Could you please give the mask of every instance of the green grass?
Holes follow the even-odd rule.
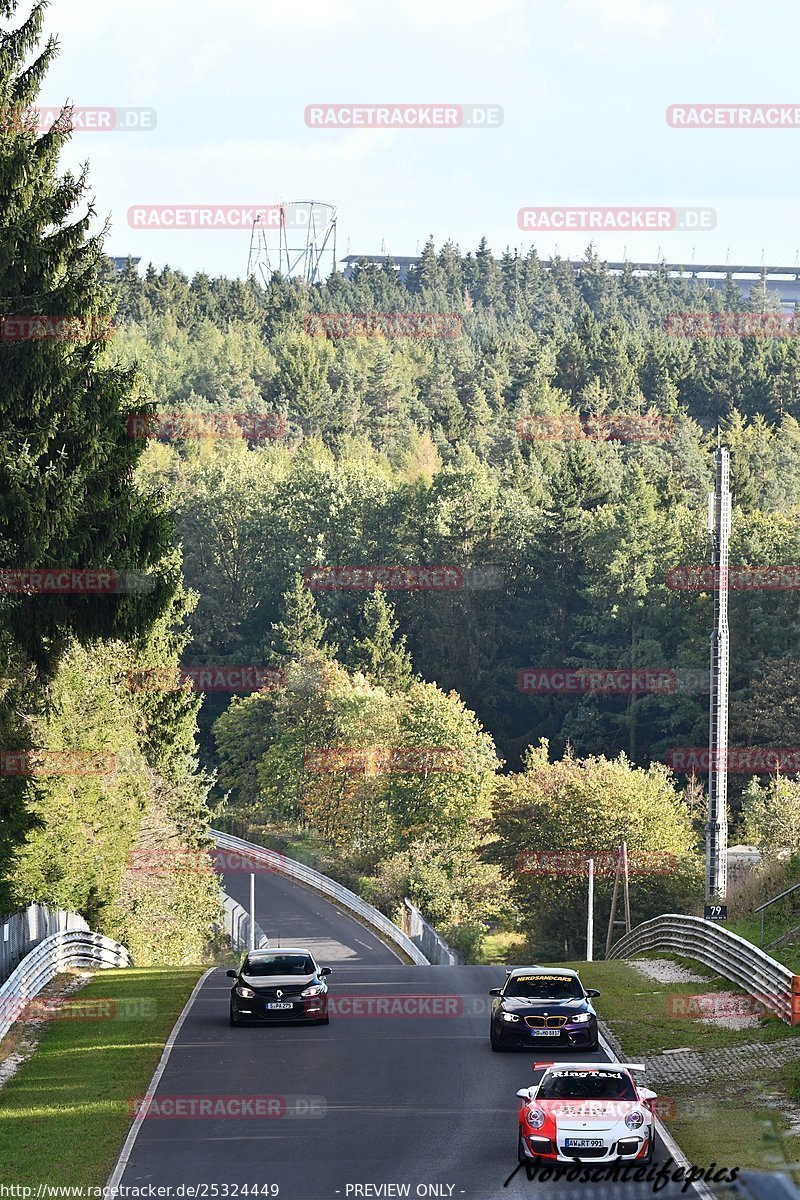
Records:
[[[130,1102],[144,1095],[169,1034],[203,968],[199,967],[105,970],[96,973],[85,989],[74,995],[76,1002],[109,998],[117,1001],[117,1016],[101,1019],[59,1019],[48,1022],[36,1051],[0,1093],[0,1178],[7,1183],[36,1186],[40,1183],[100,1187],[107,1179],[131,1122]],[[149,1002],[138,1015],[124,1017],[121,1002]]]
[[[765,920],[764,943],[764,951],[773,958],[787,966],[793,973],[800,974],[800,940],[777,947],[769,947],[769,943],[783,933],[800,924],[800,917],[795,913],[781,920]],[[725,928],[751,942],[758,948],[760,939],[760,916],[753,914],[725,922]]]
[[[475,961],[480,965],[504,965],[521,959],[521,953],[527,945],[527,940],[524,935],[513,932],[500,932],[484,935]]]
[[[715,1161],[719,1166],[781,1171],[789,1163],[800,1161],[800,1137],[787,1134],[788,1122],[779,1105],[800,1099],[800,1064],[752,1073],[732,1065],[729,1077],[707,1079],[701,1086],[672,1083],[659,1088],[665,1124],[692,1163],[705,1166]],[[800,1027],[793,1028],[776,1018],[761,1021],[758,1027],[736,1030],[672,1014],[671,997],[718,991],[740,992],[738,988],[699,964],[660,953],[652,956],[678,962],[705,978],[703,983],[658,983],[637,972],[628,962],[614,961],[565,964],[579,971],[585,987],[595,987],[602,993],[595,1003],[601,1020],[621,1044],[625,1059],[631,1061],[684,1047],[700,1052],[736,1047],[749,1042],[771,1042],[800,1036]]]

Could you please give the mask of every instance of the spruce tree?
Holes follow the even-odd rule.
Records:
[[[296,574],[292,586],[283,594],[284,620],[272,626],[276,636],[278,652],[292,659],[298,659],[311,652],[320,651],[327,657],[334,658],[339,647],[325,642],[327,623],[318,611],[313,594],[305,584],[301,575]]]
[[[146,441],[129,436],[125,421],[131,413],[152,410],[143,400],[137,371],[109,365],[105,349],[113,311],[109,288],[100,282],[107,269],[100,238],[89,233],[94,207],[85,201],[88,169],[58,176],[58,157],[70,135],[70,109],[65,109],[50,131],[39,133],[30,112],[58,45],[52,36],[39,48],[45,5],[41,0],[22,24],[12,27],[18,0],[0,0],[0,315],[5,318],[0,346],[4,366],[0,375],[0,569],[89,568],[147,576],[143,590],[100,595],[0,594],[0,623],[40,671],[50,672],[70,638],[127,638],[146,631],[171,602],[177,582],[151,573],[171,544],[171,523],[133,484],[133,472]],[[41,316],[52,320],[35,326],[8,319]],[[54,321],[71,317],[69,338]],[[18,341],[21,327],[29,336]]]
[[[410,655],[406,647],[406,637],[397,638],[398,623],[394,616],[394,610],[385,597],[381,589],[377,588],[365,601],[363,619],[364,637],[356,643],[359,660],[370,680],[391,692],[408,691],[413,681],[413,669]]]

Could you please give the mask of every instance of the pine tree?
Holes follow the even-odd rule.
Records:
[[[407,649],[405,637],[397,638],[398,623],[395,619],[393,608],[386,599],[381,589],[377,588],[365,601],[363,617],[364,638],[356,642],[359,660],[372,683],[380,685],[390,692],[408,691],[413,681],[413,670],[411,657]]]
[[[70,136],[69,109],[64,110],[50,131],[39,135],[29,113],[58,45],[51,37],[38,54],[45,5],[41,0],[19,28],[0,27],[0,312],[10,316],[72,318],[71,340],[48,333],[15,341],[12,323],[6,322],[0,397],[0,568],[95,568],[146,573],[161,560],[170,543],[171,523],[132,485],[133,470],[146,442],[127,435],[126,416],[149,408],[140,400],[136,371],[100,364],[112,311],[110,291],[99,282],[106,266],[100,238],[88,235],[93,206],[76,215],[86,192],[87,174],[57,176],[58,156]],[[51,670],[71,634],[83,641],[96,637],[128,637],[147,629],[169,605],[177,582],[151,576],[153,586],[139,594],[6,596],[1,600],[0,620],[15,641],[40,669]],[[17,0],[0,0],[0,22],[10,22],[17,10]]]
[[[291,659],[297,659],[312,651],[320,651],[328,657],[334,658],[339,648],[331,643],[326,643],[327,623],[318,611],[314,597],[298,573],[294,578],[292,585],[283,595],[285,619],[273,626],[278,642],[277,650]]]

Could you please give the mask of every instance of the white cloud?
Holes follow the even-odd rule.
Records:
[[[718,0],[703,5],[696,0],[670,0],[669,4],[658,0],[563,0],[560,17],[571,26],[575,39],[574,48],[584,52],[617,47],[622,43],[632,41],[659,49],[670,42],[681,45],[700,44],[709,49],[716,48],[722,37],[724,20],[729,19],[731,3],[722,10]]]

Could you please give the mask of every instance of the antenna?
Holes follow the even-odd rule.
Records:
[[[729,661],[728,597],[729,591],[729,542],[731,522],[731,496],[729,488],[730,463],[729,450],[718,445],[715,457],[715,489],[709,504],[710,528],[713,552],[714,582],[714,624],[711,639],[711,690],[710,705],[708,801],[706,835],[706,904],[724,903],[727,889],[727,784]]]

